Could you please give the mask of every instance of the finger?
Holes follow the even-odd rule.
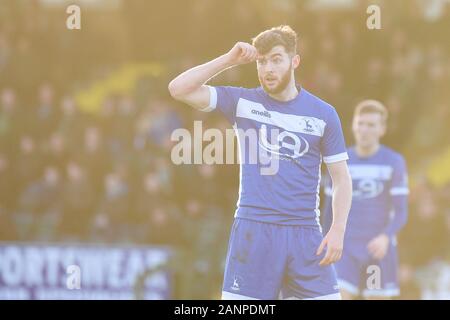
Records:
[[[373,254],[373,253],[377,251],[377,246],[374,244],[369,244],[368,249],[369,253]]]
[[[379,246],[373,246],[372,251],[375,253],[377,253],[381,251],[383,249]]]
[[[334,250],[332,250],[330,254],[329,261],[328,265],[329,264],[331,264],[335,262],[337,257],[337,252]]]
[[[323,239],[318,249],[317,250],[316,255],[320,255],[322,252],[326,244],[326,239],[327,238]]]
[[[326,266],[330,264],[330,260],[329,257],[326,256],[326,258],[325,256],[319,264],[319,266]]]
[[[256,52],[256,48],[254,46],[250,45],[247,46],[249,52],[252,54]]]
[[[245,54],[243,57],[244,60],[247,61],[249,60],[251,56],[251,52],[250,51],[247,47],[246,49]]]
[[[247,53],[245,57],[245,58],[247,61],[251,61],[252,54],[251,51],[247,51]]]
[[[379,250],[374,250],[372,254],[373,257],[378,260],[380,257],[382,252]]]
[[[254,61],[256,56],[256,51],[253,47],[249,47],[249,59],[250,61]]]
[[[338,257],[336,261],[336,262],[340,260],[342,257],[343,252],[342,249],[339,253]]]
[[[244,43],[240,45],[241,53],[241,55],[244,55],[247,51],[247,45],[246,47],[245,43]]]
[[[241,47],[240,53],[240,57],[243,58],[245,57],[246,52],[247,52],[245,47]]]
[[[241,49],[242,50],[246,50],[247,46],[248,45],[244,42],[240,42],[239,45]]]
[[[246,46],[250,52],[251,51],[256,50],[256,49],[253,45],[249,44],[246,44]]]
[[[247,46],[245,46],[248,52],[252,52],[253,48],[251,45],[247,44],[245,45]]]
[[[334,263],[340,260],[340,258],[342,254],[342,249],[337,248],[332,251],[333,253],[330,263]]]
[[[382,249],[380,249],[375,252],[376,258],[377,259],[381,260],[384,256],[385,253],[384,252]]]
[[[327,252],[324,258],[323,258],[319,264],[321,266],[327,265],[330,264],[332,253],[332,251],[331,250],[327,250]]]
[[[340,259],[342,255],[342,250],[337,250],[333,260],[333,264],[334,263],[340,260]]]

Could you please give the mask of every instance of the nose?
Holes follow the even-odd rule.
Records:
[[[368,127],[364,125],[360,126],[360,132],[364,134],[366,134],[370,131]]]
[[[274,75],[274,71],[273,64],[270,62],[268,62],[266,66],[266,72],[267,74]]]
[[[260,64],[260,68],[263,72],[263,74],[267,75],[272,73],[274,72],[273,63],[272,65],[271,61],[267,61],[263,64]]]

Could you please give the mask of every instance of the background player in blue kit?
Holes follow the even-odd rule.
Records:
[[[303,299],[340,299],[335,272],[332,264],[341,258],[347,216],[350,208],[352,187],[346,161],[348,157],[339,117],[335,109],[295,83],[294,70],[299,66],[300,57],[297,53],[297,35],[289,26],[280,26],[263,32],[253,39],[253,45],[239,42],[227,53],[211,61],[188,70],[170,82],[169,91],[174,98],[184,102],[201,111],[220,110],[238,132],[241,166],[240,192],[228,249],[222,295],[222,299],[276,299],[280,297]],[[225,86],[206,86],[207,81],[227,68],[256,61],[260,87],[251,89]],[[321,164],[323,158],[333,180],[333,219],[329,232],[323,238],[319,220],[319,200]],[[239,134],[239,130],[257,133],[256,146],[246,143],[246,137]],[[263,160],[277,163],[275,172],[263,174],[265,164]],[[261,160],[254,163],[248,160],[255,146]]]
[[[400,154],[379,143],[386,130],[387,110],[380,102],[372,100],[365,100],[356,107],[353,122],[353,129],[356,145],[348,149],[349,159],[349,167],[353,182],[353,199],[348,221],[344,244],[343,258],[335,265],[343,299],[351,299],[359,295],[368,298],[387,298],[399,295],[399,286],[397,276],[397,262],[396,235],[406,222],[407,218],[407,209],[408,181],[405,160]],[[328,229],[331,219],[331,197],[325,204],[324,213],[324,229]],[[325,194],[332,196],[328,185],[325,189]]]

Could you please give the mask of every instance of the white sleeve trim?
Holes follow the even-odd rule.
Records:
[[[206,86],[209,88],[210,96],[209,102],[209,106],[205,108],[200,110],[201,111],[206,112],[210,112],[216,109],[217,101],[217,92],[215,88],[211,86]]]
[[[405,187],[395,187],[390,189],[390,195],[394,196],[399,195],[408,195],[409,193],[409,189]]]
[[[324,156],[323,159],[326,164],[333,163],[341,161],[348,160],[349,158],[347,152],[344,152],[342,153],[330,156]]]

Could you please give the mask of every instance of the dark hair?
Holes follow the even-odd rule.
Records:
[[[284,47],[287,53],[293,54],[297,54],[297,34],[290,26],[286,25],[280,25],[280,26],[269,29],[262,32],[252,39],[252,43],[260,54],[265,54],[271,50],[274,46],[280,45]]]

